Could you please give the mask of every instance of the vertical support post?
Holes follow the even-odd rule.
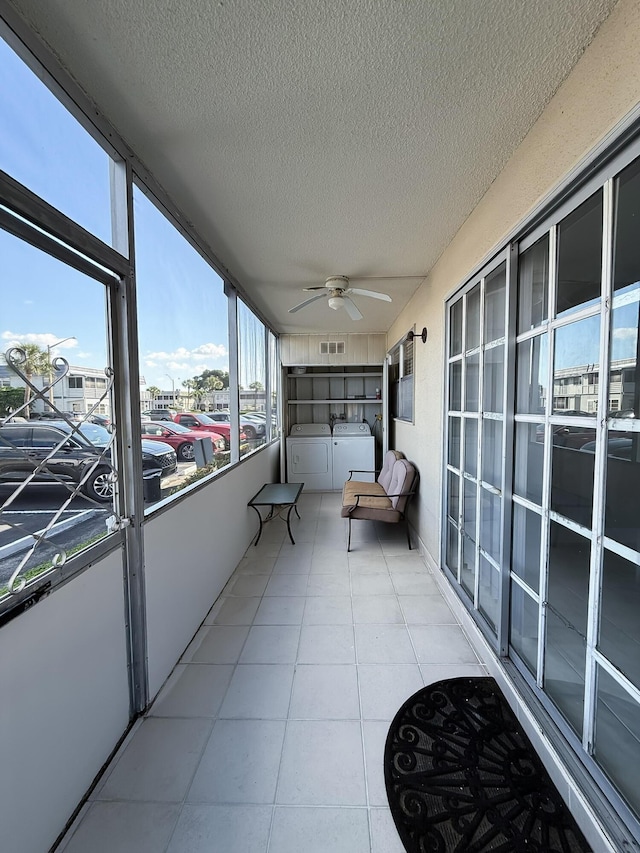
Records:
[[[115,409],[117,468],[120,474],[119,489],[121,514],[131,520],[124,530],[124,546],[123,572],[130,700],[130,715],[133,719],[146,708],[149,698],[143,523],[144,511],[139,386],[137,307],[134,264],[133,205],[133,174],[129,163],[112,161],[110,167],[112,210],[112,231],[114,247],[131,261],[129,274],[115,291],[111,291],[109,302],[112,360],[116,376],[114,405]]]
[[[506,414],[516,411],[515,395],[516,391],[516,361],[517,297],[519,252],[517,244],[512,244],[509,248],[506,264],[506,319],[504,390],[503,437],[502,456],[503,460],[513,459],[515,443],[515,420]],[[511,567],[511,550],[510,546],[513,508],[513,466],[503,464],[502,517],[500,561],[500,583],[498,645],[500,657],[507,657],[509,652]]]
[[[239,366],[237,291],[230,282],[225,281],[224,290],[228,300],[228,331],[229,353],[229,381],[230,403],[231,445],[231,463],[238,462],[240,457],[239,424],[239,389],[240,385]]]
[[[267,443],[272,439],[271,426],[272,421],[271,406],[271,394],[272,384],[276,378],[271,376],[271,357],[270,334],[269,329],[265,324],[264,333],[264,338],[265,344],[264,348],[265,354],[265,382],[264,389],[265,401],[264,405],[265,423],[265,443]]]

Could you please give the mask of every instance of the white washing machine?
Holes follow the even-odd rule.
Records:
[[[349,470],[374,471],[375,465],[375,439],[367,423],[335,423],[333,430],[333,451],[332,478],[334,490],[341,490],[349,475]],[[353,475],[353,479],[368,482],[375,482],[375,473],[367,474],[358,473]]]
[[[287,483],[305,483],[305,491],[330,491],[332,487],[332,438],[330,425],[325,423],[309,423],[305,424],[294,424],[286,441],[287,471]]]

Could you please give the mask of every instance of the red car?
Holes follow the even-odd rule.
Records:
[[[218,432],[202,429],[197,431],[191,430],[184,426],[170,421],[162,422],[142,422],[141,431],[143,438],[161,441],[169,445],[175,449],[178,459],[185,461],[191,461],[195,458],[194,441],[203,438],[211,438],[215,453],[226,450],[226,442],[224,437]]]
[[[220,433],[224,437],[226,444],[226,449],[230,448],[230,436],[231,428],[230,424],[222,422],[220,423],[214,421],[207,415],[203,413],[179,413],[174,416],[174,422],[194,431],[208,431]],[[247,439],[246,433],[241,432],[239,437],[241,442]]]

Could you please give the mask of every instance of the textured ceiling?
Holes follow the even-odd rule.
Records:
[[[511,155],[613,7],[616,0],[302,0],[11,0],[11,5],[31,23],[196,228],[278,331],[386,331]],[[356,298],[365,318],[354,323],[321,300],[291,316],[287,310],[306,297],[300,290],[333,274],[418,277],[358,284],[392,294],[393,304]]]

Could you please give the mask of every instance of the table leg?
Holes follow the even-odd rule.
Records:
[[[255,541],[253,546],[257,546],[261,536],[263,525],[263,521],[262,516],[257,507],[253,506],[252,507],[256,512],[258,516],[260,525],[258,533]]]
[[[297,505],[294,505],[295,511],[298,518],[299,519],[301,518],[299,514],[297,509]]]
[[[295,504],[292,504],[289,508],[287,516],[287,523],[288,533],[292,544],[295,544],[291,531],[290,522],[291,511],[295,508]],[[296,513],[297,515],[297,511],[296,509]]]

